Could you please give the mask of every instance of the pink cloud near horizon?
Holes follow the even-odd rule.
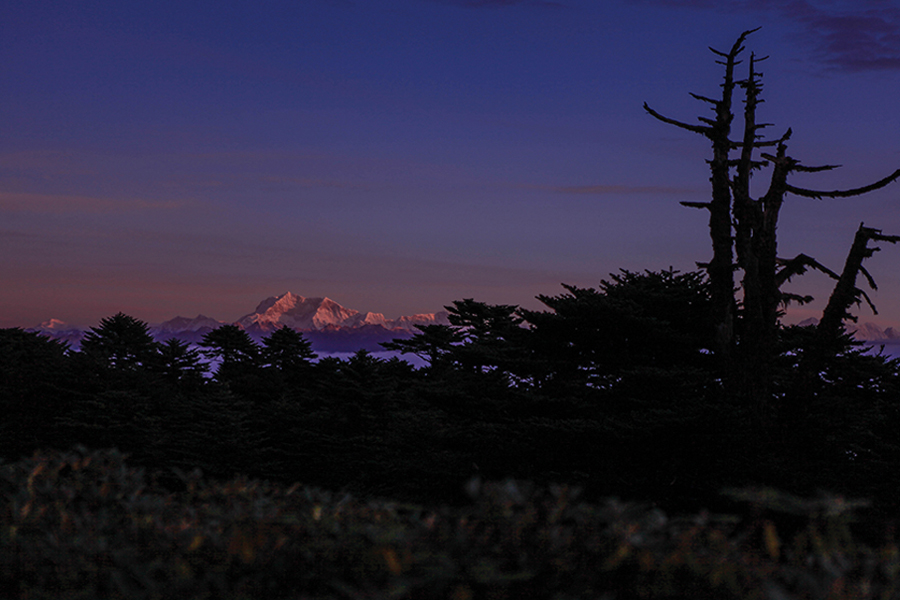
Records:
[[[118,199],[58,194],[47,194],[0,191],[0,211],[21,213],[23,212],[41,214],[61,214],[77,212],[83,213],[104,214],[133,211],[154,210],[166,210],[183,207],[184,203],[170,200],[160,201],[154,201],[139,199]]]

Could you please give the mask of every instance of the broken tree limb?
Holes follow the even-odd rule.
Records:
[[[863,262],[874,254],[880,248],[868,246],[870,241],[885,241],[891,243],[900,243],[900,236],[885,235],[879,230],[866,227],[861,223],[856,233],[842,273],[832,293],[817,329],[817,336],[821,342],[837,339],[842,330],[842,324],[845,319],[854,319],[849,311],[852,305],[858,304],[864,299],[877,315],[874,305],[866,293],[856,285],[857,277],[861,271],[872,289],[877,289],[874,280],[863,267]]]

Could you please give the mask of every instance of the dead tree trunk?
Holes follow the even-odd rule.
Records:
[[[700,263],[710,278],[713,312],[718,331],[712,349],[720,357],[729,391],[749,403],[761,425],[765,426],[771,412],[772,367],[777,345],[781,307],[792,301],[806,302],[812,298],[783,292],[781,288],[793,276],[812,268],[820,269],[840,280],[829,305],[832,311],[822,318],[821,335],[834,334],[834,318],[839,322],[848,314],[847,309],[861,292],[855,286],[855,275],[862,270],[862,260],[872,254],[873,249],[851,250],[852,260],[845,269],[854,272],[850,292],[845,291],[841,278],[804,254],[788,261],[777,257],[777,229],[779,214],[787,193],[814,198],[856,196],[885,186],[900,177],[900,170],[881,180],[865,187],[844,191],[820,192],[798,188],[786,183],[791,172],[814,172],[833,169],[833,165],[806,167],[788,155],[786,143],[792,133],[790,129],[778,140],[764,141],[758,131],[769,125],[757,123],[756,112],[762,87],[757,58],[751,54],[747,79],[734,80],[734,71],[745,40],[752,30],[743,32],[727,54],[710,49],[724,60],[725,71],[721,99],[715,100],[694,94],[695,98],[713,105],[716,119],[700,118],[701,125],[694,125],[666,117],[644,104],[645,110],[660,121],[703,135],[712,141],[713,158],[709,161],[713,196],[710,202],[683,202],[685,206],[708,209],[713,256],[709,263]],[[743,135],[739,143],[729,138],[733,119],[732,98],[736,84],[745,90]],[[767,192],[759,198],[752,197],[750,185],[753,172],[765,166],[773,167]],[[867,230],[866,240],[898,241],[875,230]],[[761,154],[762,161],[753,159],[754,149],[776,146],[776,154]],[[740,290],[736,296],[734,280],[736,270],[742,271]],[[740,150],[740,155],[732,159],[732,151]]]
[[[900,242],[900,236],[883,235],[880,230],[866,227],[860,224],[840,275],[830,273],[837,281],[814,335],[813,342],[804,349],[794,390],[780,411],[782,429],[787,435],[806,419],[806,408],[815,398],[821,388],[823,371],[827,370],[829,359],[836,356],[845,349],[846,342],[842,340],[845,320],[857,321],[850,312],[851,306],[866,301],[876,315],[877,311],[865,291],[859,288],[856,283],[859,273],[863,274],[872,289],[877,289],[875,282],[862,263],[880,249],[868,245],[872,241]]]
[[[735,145],[730,139],[731,127],[733,121],[732,100],[735,86],[734,69],[739,62],[737,58],[744,49],[743,44],[750,31],[746,31],[738,39],[727,54],[710,48],[712,52],[723,59],[715,62],[726,66],[721,96],[718,100],[691,93],[694,98],[712,104],[716,119],[700,118],[703,125],[694,125],[667,118],[653,110],[645,102],[644,109],[651,115],[664,122],[705,136],[712,142],[713,157],[709,162],[711,174],[712,194],[711,201],[702,203],[684,202],[685,206],[709,210],[709,226],[713,252],[712,260],[699,264],[706,269],[710,279],[712,309],[714,322],[716,326],[715,351],[725,363],[730,362],[733,348],[735,312],[731,180],[730,172],[731,162],[730,154]]]
[[[856,321],[856,317],[849,312],[852,305],[859,304],[864,299],[876,315],[877,311],[865,291],[856,286],[857,276],[862,273],[872,290],[878,290],[875,281],[863,265],[864,261],[880,249],[876,247],[869,247],[869,241],[884,241],[892,243],[900,242],[900,236],[883,235],[880,230],[865,227],[864,224],[860,224],[841,274],[817,327],[817,348],[827,348],[830,341],[836,339],[842,333],[844,320]]]

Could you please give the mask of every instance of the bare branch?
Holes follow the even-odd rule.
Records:
[[[824,197],[828,197],[832,198],[839,197],[850,197],[860,195],[882,188],[896,180],[900,175],[900,168],[889,176],[870,185],[849,190],[823,191],[808,190],[790,185],[786,185],[786,191],[799,196],[820,199]]]
[[[726,54],[711,47],[708,48],[714,53],[725,58],[733,57],[740,53],[744,49],[742,45],[746,38],[751,34],[759,30],[762,27],[758,27],[753,29],[744,31],[734,43],[730,53]]]
[[[770,140],[766,141],[755,141],[751,144],[753,148],[757,148],[777,146],[782,141],[778,140]],[[744,142],[732,142],[732,148],[736,149],[744,146]]]
[[[813,301],[814,297],[808,295],[804,296],[801,296],[797,294],[785,292],[782,292],[781,295],[780,302],[782,306],[787,307],[791,302],[795,302],[799,305],[807,304]]]
[[[788,128],[782,136],[777,142],[778,143],[785,143],[789,140],[792,135],[792,128]]]
[[[711,204],[710,202],[699,202],[683,201],[679,203],[683,206],[695,208],[708,209],[710,208]]]
[[[892,243],[896,243],[900,242],[900,236],[890,235],[883,235],[880,230],[872,229],[869,235],[870,239],[878,241],[884,241]]]
[[[796,164],[792,170],[798,172],[820,172],[824,171],[833,170],[841,167],[841,165],[833,165],[811,166],[807,166]]]
[[[866,279],[868,284],[872,290],[877,291],[878,289],[876,283],[871,275],[864,266],[860,266],[860,271]]]
[[[872,311],[874,315],[878,315],[878,312],[875,306],[866,292],[858,288],[857,287],[857,292],[866,302]],[[857,301],[858,305],[860,303]],[[854,318],[854,323],[856,320]]]
[[[703,135],[708,136],[711,134],[712,128],[698,125],[693,125],[672,119],[664,116],[654,110],[645,102],[643,108],[652,116],[665,123],[669,124]]]
[[[840,276],[820,263],[810,256],[804,254],[800,254],[792,259],[777,259],[777,263],[783,267],[777,274],[776,278],[779,287],[783,284],[788,281],[795,275],[801,275],[805,273],[808,267],[821,272],[836,280],[840,280]]]
[[[769,162],[767,161],[761,161],[751,160],[750,165],[751,169],[760,169],[763,167],[768,166]],[[742,161],[739,159],[733,159],[729,161],[729,166],[736,166]]]
[[[714,105],[718,105],[719,101],[703,96],[693,93],[688,93],[694,98]]]

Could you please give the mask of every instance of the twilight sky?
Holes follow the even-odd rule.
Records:
[[[854,188],[880,179],[900,167],[900,5],[894,0],[496,0],[86,1],[29,0],[0,7],[0,327],[33,326],[52,317],[83,326],[120,311],[150,322],[203,313],[222,320],[236,320],[269,295],[328,296],[346,307],[394,316],[434,311],[462,297],[538,308],[534,295],[564,292],[559,283],[590,287],[620,268],[689,270],[711,255],[705,212],[681,207],[679,201],[708,199],[708,141],[661,123],[642,112],[643,101],[671,117],[692,122],[710,110],[688,94],[718,95],[721,70],[708,46],[727,51],[741,31],[761,26],[748,40],[748,50],[764,56],[764,102],[758,114],[775,137],[791,126],[790,154],[807,165],[842,164],[836,172],[794,176],[793,184],[814,189]],[[808,254],[839,271],[859,222],[900,235],[900,182],[855,200],[820,200],[788,196],[779,229],[781,255]],[[900,247],[887,246],[866,264],[881,288],[871,295],[881,314],[860,308],[861,321],[900,324]],[[811,274],[795,280],[789,290],[816,295],[820,302],[794,319],[818,314],[832,286],[823,275]],[[763,193],[768,171],[753,190]]]

